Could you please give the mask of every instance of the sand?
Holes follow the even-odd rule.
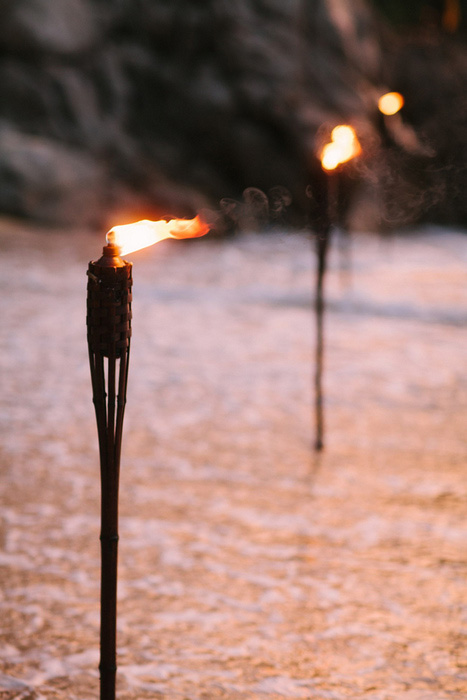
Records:
[[[168,241],[129,257],[134,263],[134,321],[121,473],[118,647],[118,700],[179,699],[463,700],[467,697],[467,481],[464,474],[467,451],[467,234],[432,228],[390,237],[354,235],[349,271],[336,245],[333,249],[327,291],[325,394],[326,449],[320,456],[313,453],[312,385],[314,330],[311,308],[314,268],[310,241],[305,233],[245,234],[229,240]],[[43,231],[4,218],[0,222],[2,273],[0,448],[0,700],[94,700],[98,698],[99,573],[99,468],[85,334],[86,263],[100,255],[103,233]]]

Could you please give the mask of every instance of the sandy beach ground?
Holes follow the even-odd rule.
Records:
[[[312,453],[311,377],[314,336],[311,308],[314,261],[306,234],[243,235],[230,240],[167,241],[134,256],[134,321],[121,473],[118,650],[118,700],[170,699],[463,700],[467,697],[467,234],[432,229],[384,240],[367,234],[353,237],[350,272],[342,272],[338,247],[333,249],[328,286],[329,311],[326,326],[326,449],[320,457]],[[2,218],[0,228],[2,310],[0,337],[1,402],[0,407],[0,700],[97,700],[98,694],[99,575],[99,467],[85,333],[86,263],[100,256],[102,233],[45,232]]]

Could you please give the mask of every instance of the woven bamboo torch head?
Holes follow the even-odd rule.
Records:
[[[132,269],[132,264],[119,257],[119,248],[114,245],[108,245],[104,247],[103,255],[99,260],[90,262],[88,267],[87,304],[87,334],[90,350],[105,357],[120,357],[129,346],[131,334]]]

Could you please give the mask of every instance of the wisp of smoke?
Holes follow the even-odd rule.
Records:
[[[268,227],[287,224],[288,209],[292,202],[292,197],[289,191],[281,185],[273,186],[267,193],[258,188],[248,187],[243,191],[241,200],[226,198],[220,199],[218,210],[204,209],[199,212],[199,216],[209,225],[212,231],[220,236],[226,236],[233,235],[239,231],[261,231]]]

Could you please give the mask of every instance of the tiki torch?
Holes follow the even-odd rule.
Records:
[[[320,154],[322,172],[325,179],[321,177],[316,199],[318,204],[313,222],[316,230],[315,245],[317,263],[315,297],[316,338],[314,386],[315,396],[315,451],[321,451],[324,446],[324,422],[323,389],[322,385],[324,358],[324,313],[325,309],[324,288],[325,275],[327,268],[327,258],[332,228],[336,225],[340,217],[342,190],[342,170],[345,164],[361,153],[361,147],[354,129],[348,125],[338,125],[331,131],[331,141],[325,145]]]
[[[87,294],[87,335],[93,395],[98,433],[101,485],[101,601],[100,636],[100,700],[115,700],[116,672],[117,568],[118,550],[118,506],[120,461],[123,424],[127,387],[131,331],[132,263],[122,259],[121,255],[125,255],[168,238],[185,238],[203,236],[210,229],[198,216],[191,220],[145,221],[114,227],[108,234],[102,257],[89,263]]]
[[[397,133],[401,129],[402,121],[400,112],[404,105],[404,98],[399,92],[388,92],[379,97],[377,105],[378,109],[376,113],[376,123],[383,146],[387,148],[393,148],[394,144],[398,142]]]
[[[400,93],[396,92],[387,92],[379,97],[378,102],[378,109],[380,113],[386,117],[390,117],[396,114],[401,110],[404,105],[404,97]]]

